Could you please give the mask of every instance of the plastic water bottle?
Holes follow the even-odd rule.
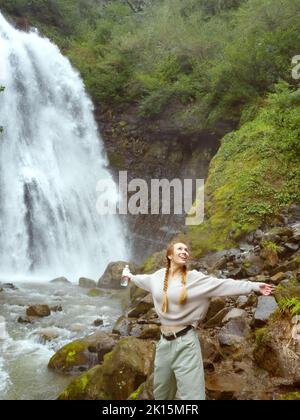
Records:
[[[120,283],[122,287],[126,287],[128,286],[128,282],[130,278],[129,276],[130,272],[129,266],[127,265],[126,265],[122,272],[122,276],[121,283]]]

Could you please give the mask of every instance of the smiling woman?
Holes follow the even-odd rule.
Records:
[[[205,390],[204,373],[201,350],[196,329],[199,322],[205,317],[212,297],[236,295],[246,295],[254,291],[268,296],[274,291],[272,287],[264,283],[255,283],[247,281],[238,281],[231,279],[220,279],[202,273],[196,270],[188,271],[187,266],[190,255],[190,250],[188,244],[174,241],[169,244],[166,251],[166,267],[152,274],[137,275],[127,274],[131,281],[141,288],[152,293],[155,309],[161,321],[161,338],[157,345],[156,350],[154,376],[154,396],[156,400],[170,400],[175,399],[177,391],[181,400],[205,400]]]

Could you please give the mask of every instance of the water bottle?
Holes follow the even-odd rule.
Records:
[[[128,282],[130,278],[129,276],[130,272],[129,266],[127,265],[126,265],[122,272],[121,286],[123,287],[127,287],[128,286]]]

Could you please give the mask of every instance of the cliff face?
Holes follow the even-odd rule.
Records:
[[[149,209],[150,214],[151,179],[181,180],[188,179],[193,179],[193,198],[196,194],[195,185],[195,179],[206,179],[209,165],[219,146],[219,134],[206,131],[190,133],[185,133],[179,125],[174,127],[169,122],[168,118],[144,119],[137,116],[136,108],[134,106],[116,114],[111,109],[104,113],[97,109],[96,117],[105,145],[107,153],[116,182],[118,182],[119,171],[127,171],[128,182],[134,179],[141,179],[146,181],[148,186]],[[124,216],[129,225],[129,242],[132,248],[135,261],[140,262],[158,249],[162,249],[175,234],[185,229],[185,214],[175,215],[173,201],[171,201],[171,215],[161,213],[157,215],[145,214]],[[128,195],[129,199],[138,189]]]

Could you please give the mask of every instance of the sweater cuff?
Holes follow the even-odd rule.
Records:
[[[260,288],[263,284],[264,286],[264,283],[258,282],[253,282],[252,285],[253,291],[256,292],[260,292]]]

